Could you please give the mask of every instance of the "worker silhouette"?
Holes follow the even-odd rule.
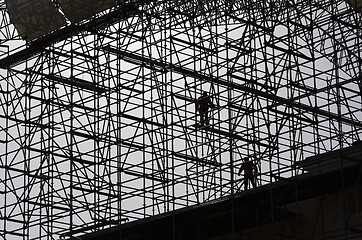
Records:
[[[247,156],[244,160],[238,173],[239,176],[243,170],[244,172],[244,190],[247,190],[249,181],[253,187],[256,187],[256,178],[255,169],[255,165],[252,160],[251,162]]]
[[[199,97],[196,101],[196,110],[198,110],[200,115],[200,123],[202,126],[210,124],[209,123],[209,119],[208,112],[210,107],[215,107],[215,106],[212,102],[206,91],[204,91],[202,96]]]

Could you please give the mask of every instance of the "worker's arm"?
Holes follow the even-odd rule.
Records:
[[[199,106],[199,99],[196,99],[195,102],[195,110],[198,110]]]
[[[208,97],[207,102],[211,108],[215,108],[216,107],[214,103],[213,105],[213,102],[212,102],[210,97]]]
[[[239,170],[238,175],[240,175],[242,171],[243,171],[245,166],[243,165],[245,164],[241,164],[241,166]]]

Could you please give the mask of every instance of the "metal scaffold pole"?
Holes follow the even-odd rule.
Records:
[[[166,1],[91,1],[88,5],[82,1],[43,0],[33,4],[20,0],[0,0],[0,239],[76,239],[83,235],[190,207],[223,200],[259,189],[269,189],[256,215],[254,231],[271,222],[273,236],[283,236],[287,239],[303,239],[304,235],[295,223],[302,218],[298,204],[292,209],[284,207],[292,198],[298,202],[303,200],[297,178],[307,172],[297,164],[306,158],[350,147],[362,138],[361,57],[361,18],[360,1],[246,1],[242,0]],[[238,202],[229,204],[232,239],[238,239],[239,229],[237,214]],[[277,226],[281,212],[288,214],[294,235],[289,238]],[[346,226],[342,238],[351,239],[349,228],[351,213],[348,200],[344,200],[343,220]],[[322,193],[315,225],[323,224],[324,199]],[[180,239],[177,225],[181,222],[174,213],[172,239]],[[348,189],[344,189],[345,177],[343,159],[339,178],[344,195],[350,194]],[[199,107],[205,96],[209,98],[206,113]],[[359,193],[356,189],[352,194],[355,200]],[[259,231],[254,238],[262,239]]]

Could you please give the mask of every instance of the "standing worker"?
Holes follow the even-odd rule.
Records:
[[[256,174],[254,174],[255,165],[252,160],[251,162],[247,156],[244,160],[238,173],[239,176],[243,170],[244,172],[244,190],[247,190],[248,186],[248,182],[250,181],[252,186],[255,187],[256,187]]]
[[[208,115],[209,107],[215,107],[215,106],[212,102],[206,91],[204,91],[202,96],[199,97],[196,101],[196,110],[198,110],[200,114],[200,123],[202,126],[210,124],[209,123],[209,119]]]

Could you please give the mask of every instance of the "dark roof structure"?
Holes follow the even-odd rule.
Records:
[[[303,215],[304,210],[298,213],[293,211],[286,210],[285,206],[330,194],[336,194],[347,189],[360,188],[360,183],[362,171],[362,158],[360,155],[352,160],[352,164],[344,164],[348,167],[329,169],[319,173],[306,173],[295,177],[285,178],[274,176],[278,181],[270,184],[232,195],[226,198],[178,210],[141,220],[127,223],[91,234],[81,236],[80,240],[98,240],[105,239],[109,240],[128,239],[137,240],[147,239],[151,240],[162,239],[209,239],[214,237],[223,236],[247,229],[255,228],[281,221],[297,219],[298,215]],[[307,164],[325,162],[337,163],[335,158],[339,158],[338,164],[351,162],[349,155],[355,156],[362,151],[362,146],[358,144],[347,148],[319,155],[301,162],[297,165],[304,167]]]

